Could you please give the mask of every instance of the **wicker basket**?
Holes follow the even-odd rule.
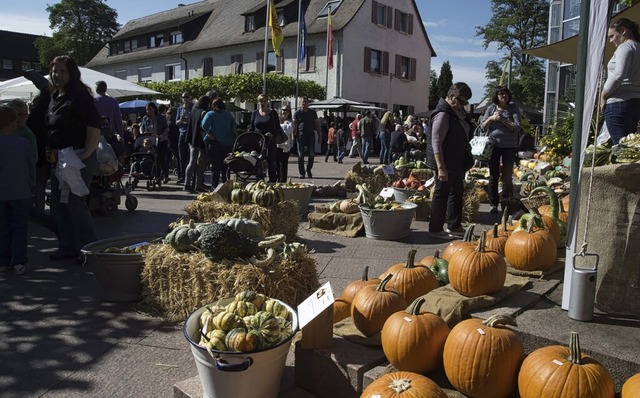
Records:
[[[539,207],[543,205],[549,205],[549,197],[545,194],[540,195],[536,195],[532,197],[524,197],[520,199],[523,205],[530,211]]]

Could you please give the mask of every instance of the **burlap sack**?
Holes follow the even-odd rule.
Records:
[[[352,214],[337,213],[329,212],[325,213],[313,212],[307,215],[309,223],[308,228],[310,230],[316,232],[328,233],[340,236],[349,237],[354,237],[363,234],[364,229],[363,220],[360,212]]]
[[[593,185],[590,200],[589,218],[587,228],[587,253],[598,253],[600,257],[596,286],[596,308],[611,313],[625,313],[640,316],[640,164],[629,164],[607,165],[594,168]],[[579,248],[583,244],[589,197],[589,184],[591,167],[584,169],[581,177],[579,218],[577,230],[577,244]]]

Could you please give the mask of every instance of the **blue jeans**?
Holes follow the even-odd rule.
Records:
[[[70,192],[68,203],[60,203],[60,199],[61,193],[59,188],[60,184],[55,174],[55,166],[51,178],[51,213],[58,224],[59,228],[59,239],[58,250],[62,253],[70,255],[75,255],[80,254],[80,250],[87,244],[97,240],[97,236],[94,228],[93,220],[86,197],[80,197]],[[85,166],[81,171],[82,179],[88,188],[98,167],[96,151],[92,155],[83,161]]]
[[[368,158],[373,148],[373,137],[369,136],[366,136],[361,138],[362,142],[362,155],[363,163],[368,163]]]
[[[621,138],[636,132],[637,126],[640,119],[640,97],[628,100],[605,105],[604,116],[606,125],[614,145],[618,144]]]
[[[6,201],[0,201],[0,266],[24,264],[27,264],[28,230],[29,211],[32,202],[31,198]]]
[[[379,138],[381,147],[380,152],[379,158],[381,164],[388,164],[391,162],[390,141],[391,137],[390,133],[382,129],[379,134]]]

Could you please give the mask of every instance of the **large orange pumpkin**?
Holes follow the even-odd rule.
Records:
[[[345,300],[341,298],[336,298],[333,304],[333,323],[337,323],[344,319],[348,318],[350,315],[351,304]]]
[[[351,314],[354,324],[358,330],[368,337],[372,336],[381,331],[384,324],[388,317],[394,313],[405,309],[407,305],[402,295],[396,291],[386,289],[387,284],[393,275],[389,274],[377,287],[373,285],[365,285],[356,295],[352,303]]]
[[[506,242],[510,234],[510,232],[499,231],[499,224],[495,224],[491,232],[490,236],[487,236],[486,243],[486,250],[490,251],[494,251],[498,253],[504,257],[504,253]]]
[[[566,241],[567,227],[566,223],[568,218],[568,213],[564,212],[562,217],[560,216],[560,212],[563,208],[558,199],[558,197],[554,190],[546,186],[536,188],[531,192],[530,196],[539,193],[544,193],[549,199],[549,217],[553,220],[558,227],[558,238],[557,242],[558,248],[565,247]],[[550,231],[555,237],[555,233],[548,227]],[[545,221],[545,226],[548,226],[547,221]],[[545,220],[545,216],[543,216],[543,220]]]
[[[364,266],[363,272],[361,280],[354,281],[348,284],[344,289],[341,295],[341,298],[350,303],[352,302],[354,297],[361,288],[366,285],[377,285],[380,283],[380,279],[376,278],[369,279],[368,274],[369,266]]]
[[[452,329],[445,343],[443,358],[446,376],[454,387],[462,393],[475,398],[496,398],[507,397],[514,391],[519,367],[524,358],[524,351],[522,343],[517,334],[503,325],[516,325],[515,319],[504,316],[495,315],[484,321],[477,319],[468,319],[461,322]]]
[[[508,236],[511,234],[516,227],[516,225],[514,225],[512,216],[507,213],[508,209],[506,207],[503,212],[503,217],[502,215],[500,226],[499,224],[498,230],[500,233],[504,233]]]
[[[389,289],[396,290],[404,297],[405,301],[409,303],[421,296],[440,286],[436,277],[432,271],[427,267],[419,263],[415,264],[415,257],[417,250],[411,249],[408,254],[406,262],[394,264],[381,275],[379,279],[383,279],[389,274],[393,275],[388,284]]]
[[[551,268],[555,263],[557,255],[557,248],[555,240],[548,231],[542,229],[534,230],[533,226],[536,222],[541,225],[540,217],[534,216],[529,221],[525,230],[521,230],[513,233],[508,239],[505,246],[505,256],[510,265],[517,269],[529,271],[539,270],[543,271]],[[520,220],[522,223],[526,220]]]
[[[452,287],[461,294],[468,297],[474,297],[486,294],[491,294],[501,290],[506,279],[506,263],[502,255],[494,251],[488,251],[485,249],[486,231],[483,231],[479,241],[475,249],[468,247],[461,249],[451,257],[448,267],[449,280]]]
[[[395,368],[401,371],[409,371],[424,374],[438,367],[442,362],[442,355],[445,342],[450,331],[449,327],[441,317],[432,313],[420,312],[420,308],[426,300],[422,297],[415,300],[406,311],[396,312],[387,319],[381,331],[381,339],[382,347],[386,357]]]
[[[400,371],[401,372],[388,373],[381,376],[369,385],[362,393],[361,398],[447,398],[447,394],[434,382],[425,376],[416,373]]]
[[[475,229],[475,224],[471,224],[466,229],[462,239],[451,242],[445,249],[442,253],[441,256],[442,259],[449,261],[452,255],[460,249],[460,248],[468,246],[475,247],[476,243],[473,233],[474,227]]]
[[[631,377],[623,384],[621,394],[621,398],[640,398],[640,372]]]
[[[569,348],[557,345],[540,348],[529,354],[522,364],[518,377],[519,391],[521,398],[573,398],[578,397],[601,398],[613,398],[615,391],[613,378],[605,368],[594,359],[582,354],[580,349],[578,332],[571,332],[571,339]]]
[[[522,230],[526,230],[526,225],[532,217],[536,216],[542,221],[542,225],[538,227],[534,224],[533,230],[541,228],[547,230],[551,234],[555,241],[557,247],[560,247],[561,239],[561,234],[560,229],[557,223],[551,216],[540,215],[535,208],[532,212],[524,214],[519,221],[518,225],[513,232],[516,232]]]

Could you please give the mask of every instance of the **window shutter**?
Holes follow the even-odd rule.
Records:
[[[412,35],[413,33],[413,25],[414,15],[410,14],[408,16],[408,34]]]
[[[389,74],[389,53],[385,51],[383,51],[382,54],[383,62],[382,69],[382,73],[385,77],[386,76]]]
[[[401,77],[401,70],[402,56],[401,56],[398,54],[396,54],[395,57],[395,69],[394,73],[397,79]]]
[[[416,70],[417,60],[413,58],[410,58],[410,77],[409,75],[410,80],[415,81],[416,79]]]
[[[307,61],[306,70],[309,71],[315,71],[316,67],[316,47],[314,46],[308,46],[307,49]]]
[[[165,66],[165,81],[169,81],[171,78],[171,71],[169,66]]]
[[[377,24],[377,16],[378,2],[374,1],[372,3],[372,7],[371,22],[375,24]]]
[[[394,21],[394,29],[397,31],[401,30],[400,29],[400,21],[401,15],[399,10],[397,9],[396,8],[394,15],[395,16]]]
[[[206,57],[204,58],[203,59],[203,77],[208,76],[213,76],[213,61],[211,57]]]
[[[388,28],[392,28],[393,16],[393,8],[389,6],[386,6],[386,27]]]
[[[262,73],[263,71],[263,66],[264,54],[261,50],[261,52],[256,53],[256,63],[257,73]]]
[[[284,63],[284,51],[281,47],[280,51],[282,56],[278,57],[277,55],[276,59],[276,72],[281,73],[283,73]]]
[[[371,48],[367,47],[365,47],[364,50],[364,71],[366,72],[370,72],[371,62]]]

